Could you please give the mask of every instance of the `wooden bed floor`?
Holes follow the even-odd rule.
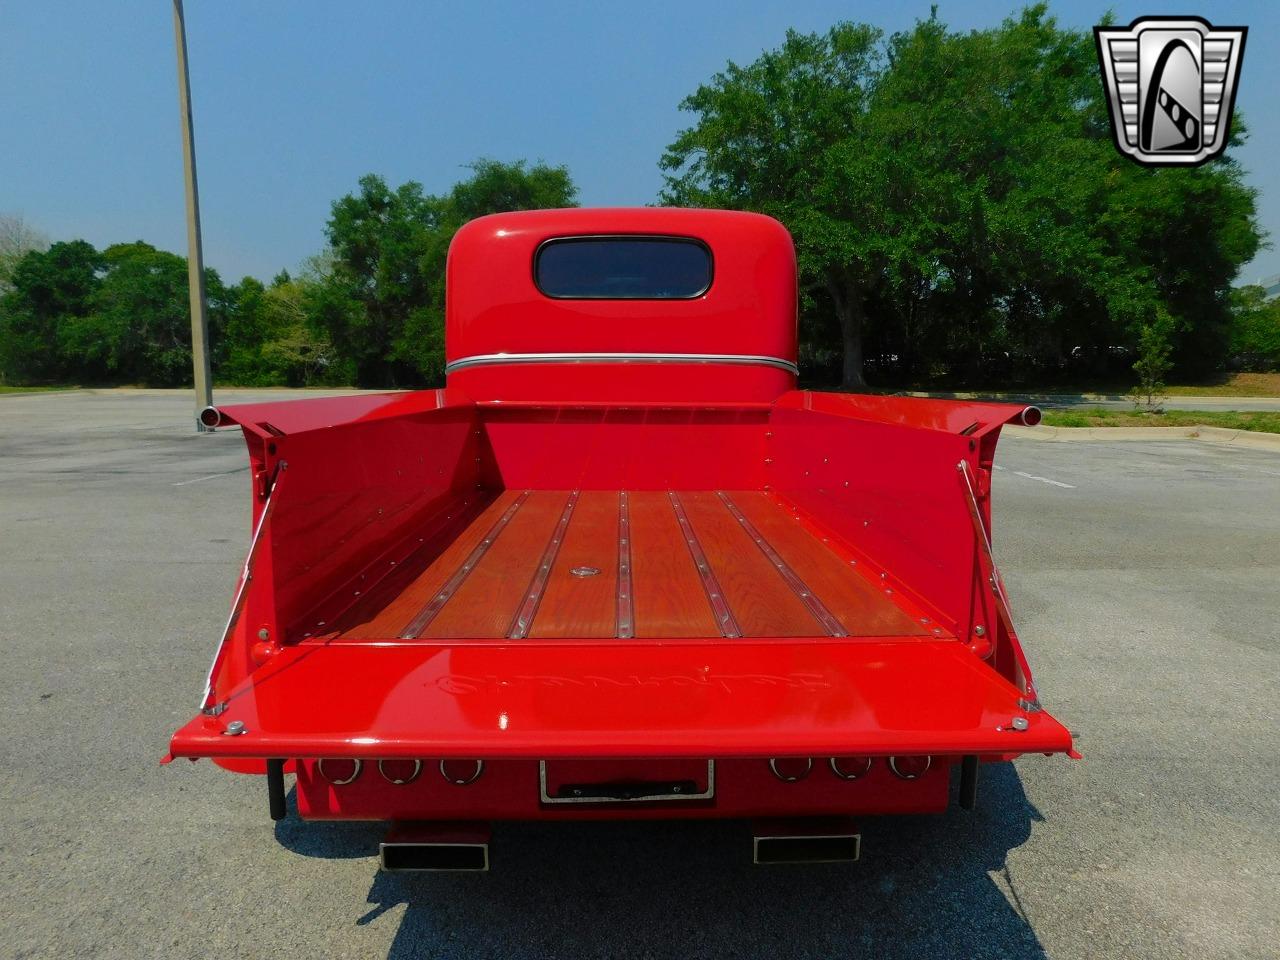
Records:
[[[812,534],[769,494],[759,491],[507,491],[498,494],[437,556],[411,564],[332,624],[328,638],[647,638],[925,635],[930,632]]]

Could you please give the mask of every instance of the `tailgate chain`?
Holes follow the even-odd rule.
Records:
[[[963,459],[956,464],[967,494],[966,500],[981,557],[985,562],[987,580],[996,599],[998,614],[1011,640],[1016,657],[1017,684],[1022,694],[1028,710],[1039,709],[1040,705],[1029,667],[1022,652],[1013,623],[1012,613],[1003,582],[995,562],[990,537],[982,517],[969,464]]]
[[[215,682],[226,653],[228,641],[243,611],[253,574],[253,568],[267,523],[274,509],[280,484],[288,465],[286,461],[280,461],[274,480],[267,491],[266,499],[251,540],[229,616],[207,676],[201,703],[201,712],[216,717],[225,710],[225,703],[213,703]]]

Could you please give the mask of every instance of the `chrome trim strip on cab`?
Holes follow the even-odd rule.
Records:
[[[518,363],[636,363],[722,364],[767,366],[784,370],[798,376],[799,368],[795,362],[777,357],[758,355],[675,353],[575,353],[506,353],[475,355],[454,360],[445,365],[446,374],[469,367]]]

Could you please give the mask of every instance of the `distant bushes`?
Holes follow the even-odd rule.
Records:
[[[267,285],[250,276],[228,287],[214,269],[206,270],[211,360],[215,381],[233,385],[297,387],[327,385],[402,386],[438,383],[443,379],[444,264],[448,246],[457,227],[477,216],[498,211],[574,205],[576,190],[565,168],[481,160],[472,166],[472,175],[443,196],[424,195],[420,184],[409,182],[393,190],[374,174],[361,178],[359,190],[336,201],[326,230],[329,251],[308,261],[299,277],[283,271]],[[0,251],[0,383],[121,383],[174,387],[192,382],[192,363],[187,264],[185,258],[140,242],[116,244],[100,251],[84,240],[46,244],[11,217],[13,242]]]
[[[1238,370],[1265,372],[1280,370],[1280,298],[1266,299],[1265,292],[1261,286],[1252,285],[1233,290],[1231,298],[1232,323],[1230,333],[1230,365]]]
[[[192,382],[191,336],[186,259],[140,241],[113,245],[100,252],[84,240],[75,240],[28,252],[18,261],[0,302],[0,372],[8,383],[124,383],[171,387]],[[299,386],[350,382],[350,365],[342,366],[323,337],[313,333],[302,308],[306,286],[283,275],[268,289],[251,277],[229,288],[212,269],[206,273],[212,368],[217,379],[236,384]]]

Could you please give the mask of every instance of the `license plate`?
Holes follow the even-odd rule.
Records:
[[[660,759],[566,759],[540,762],[539,768],[541,801],[546,804],[583,803],[614,803],[707,800],[715,797],[714,760]]]

